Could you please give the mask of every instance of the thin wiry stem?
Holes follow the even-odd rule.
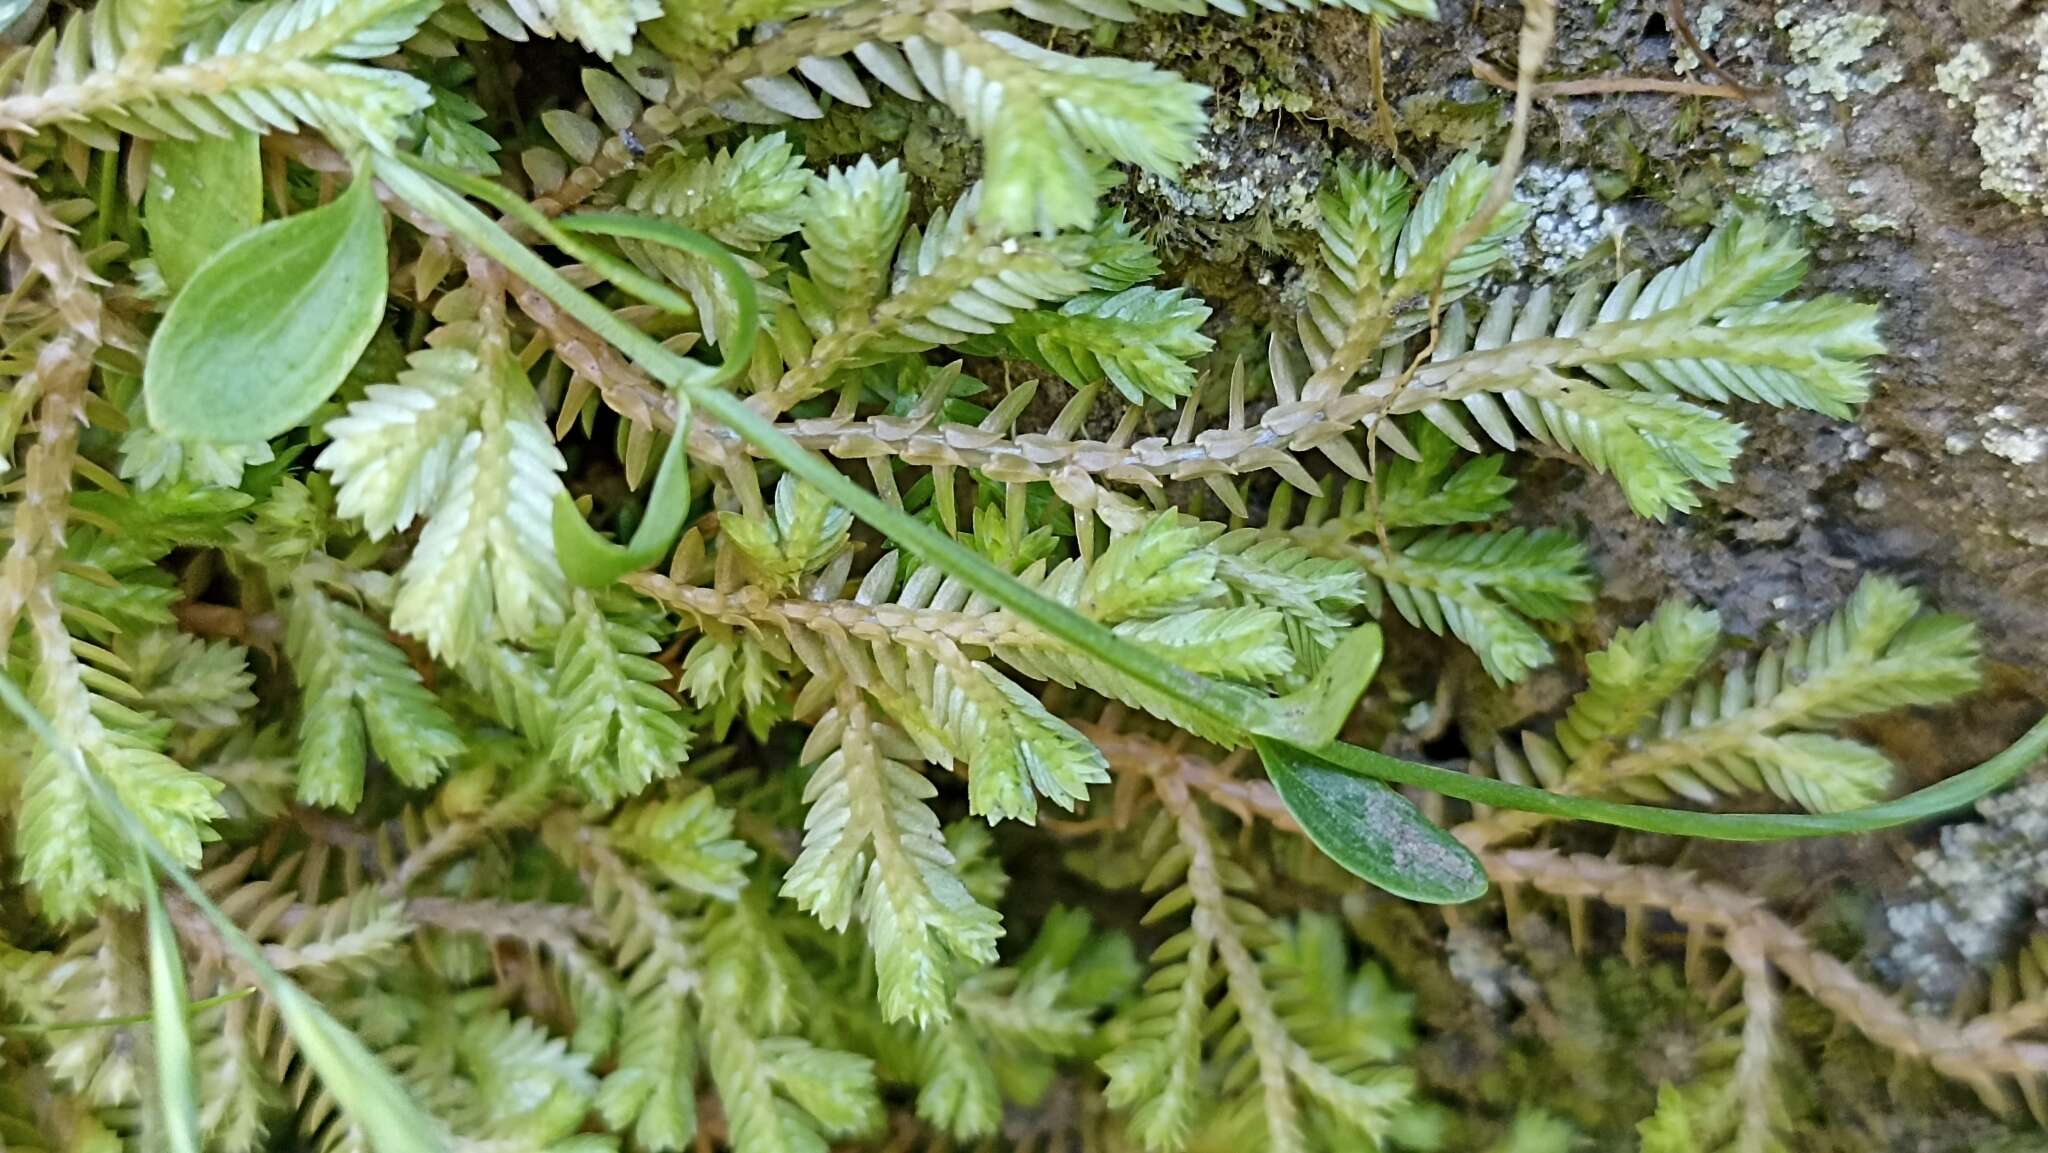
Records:
[[[1736,1144],[1737,1153],[1765,1153],[1771,1144],[1775,1103],[1771,1072],[1776,1046],[1776,1030],[1779,1006],[1766,956],[1753,934],[1743,929],[1727,938],[1727,950],[1741,976],[1746,1015],[1734,1077],[1735,1089],[1742,1108]]]

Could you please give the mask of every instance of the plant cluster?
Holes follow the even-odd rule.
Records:
[[[102,0],[29,15],[46,27],[0,62],[0,209],[13,277],[0,316],[6,487],[0,800],[0,1148],[810,1152],[851,1145],[1179,1150],[1566,1149],[1571,1126],[1534,1108],[1481,1118],[1446,1108],[1417,1074],[1414,1005],[1337,910],[1362,891],[1455,904],[1501,881],[1580,899],[1628,890],[1584,861],[1511,846],[1554,817],[1748,841],[1883,828],[1964,804],[2028,767],[2048,728],[1963,777],[1897,800],[1887,757],[1840,730],[1861,716],[1955,700],[1979,683],[1974,630],[1878,575],[1810,635],[1719,665],[1715,614],[1675,602],[1585,659],[1586,685],[1554,725],[1452,771],[1345,744],[1385,643],[1460,645],[1503,686],[1550,665],[1598,586],[1585,545],[1515,509],[1514,458],[1536,451],[1593,471],[1653,520],[1689,513],[1737,467],[1744,411],[1771,405],[1851,418],[1882,348],[1873,307],[1800,288],[1807,257],[1793,228],[1733,212],[1679,262],[1558,285],[1512,285],[1513,161],[1458,155],[1425,180],[1392,163],[1343,162],[1323,181],[1298,312],[1247,340],[1166,275],[1142,221],[1111,205],[1131,169],[1170,181],[1197,157],[1206,90],[1164,69],[1097,50],[1138,17],[1255,18],[1235,0]],[[1870,1008],[1789,931],[1668,879],[1635,900],[1717,929],[1742,986],[1738,1055],[1658,1106],[1644,1150],[1772,1149],[1789,1113],[1774,1086],[1775,968],[1874,1038],[1972,1083],[2040,1067],[2039,1054]],[[861,125],[912,105],[948,119],[979,161],[964,194],[939,196]],[[579,92],[531,94],[506,45],[581,67]],[[1476,806],[1454,837],[1389,784],[1418,785]],[[1364,22],[1434,17],[1422,0],[1345,0]],[[1255,817],[1307,834],[1323,855],[1285,853],[1255,835]],[[1270,786],[1185,750],[1256,750]],[[1549,9],[1532,3],[1523,44],[1540,58]],[[1794,812],[1707,813],[1730,797]]]

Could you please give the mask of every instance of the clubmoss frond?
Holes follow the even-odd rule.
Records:
[[[0,70],[0,123],[21,132],[56,126],[100,148],[116,147],[119,132],[149,138],[223,134],[230,129],[290,131],[307,122],[337,139],[389,150],[404,133],[406,121],[432,100],[424,83],[402,72],[354,63],[391,54],[435,8],[429,0],[271,0],[244,11],[225,13],[219,4],[188,5],[170,0],[124,0],[74,15]],[[178,47],[185,51],[174,63],[169,53]]]
[[[1890,786],[1893,766],[1877,749],[1826,731],[1847,720],[1903,707],[1945,702],[1976,689],[1980,679],[1975,629],[1957,618],[1922,612],[1919,595],[1886,577],[1866,577],[1844,607],[1817,629],[1716,676],[1694,679],[1717,636],[1713,615],[1667,606],[1651,624],[1619,634],[1607,652],[1589,659],[1592,685],[1574,701],[1555,739],[1524,732],[1518,749],[1502,741],[1494,750],[1493,769],[1502,776],[1576,793],[1616,792],[1633,797],[1712,802],[1724,794],[1764,791],[1813,811],[1833,811],[1876,802]],[[1527,827],[1535,822],[1520,816],[1498,818],[1497,831]]]

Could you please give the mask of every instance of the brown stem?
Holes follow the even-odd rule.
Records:
[[[1837,959],[1816,949],[1798,930],[1768,910],[1761,899],[1666,868],[1546,850],[1481,851],[1486,872],[1497,884],[1520,884],[1562,898],[1590,898],[1622,908],[1656,907],[1684,925],[1718,932],[1725,941],[1740,938],[1752,945],[1792,984],[1879,1045],[1928,1064],[1945,1076],[1977,1085],[1989,1074],[2023,1075],[2048,1071],[2048,1044],[2009,1040],[2006,1023],[1995,1014],[1962,1025],[1910,1012]],[[1268,781],[1235,780],[1202,755],[1172,750],[1152,740],[1096,725],[1080,726],[1117,770],[1151,776],[1171,775],[1243,819],[1260,818],[1287,832],[1300,830]]]

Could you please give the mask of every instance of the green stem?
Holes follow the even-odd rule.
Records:
[[[2043,717],[2016,741],[1980,765],[1892,801],[1836,813],[1814,814],[1748,814],[1708,813],[1595,800],[1409,762],[1355,746],[1333,743],[1309,750],[1262,738],[1258,741],[1262,754],[1304,756],[1341,770],[1396,784],[1420,787],[1475,804],[1610,825],[1647,832],[1728,841],[1759,842],[1879,831],[1957,811],[2012,781],[2048,754],[2048,717]]]
[[[154,1013],[139,1013],[128,1015],[36,1025],[0,1025],[0,1034],[15,1036],[32,1036],[99,1028],[110,1028],[146,1023],[153,1019]],[[196,1015],[202,1011],[247,998],[259,992],[255,987],[251,986],[209,998],[190,1002],[186,1006],[188,1015]]]
[[[413,168],[411,160],[381,155],[376,160],[379,178],[397,195],[532,286],[670,388],[681,389],[697,407],[773,460],[927,563],[931,563],[1058,640],[1205,717],[1217,731],[1244,733],[1259,722],[1266,699],[1243,689],[1196,676],[1144,650],[1118,641],[1106,628],[1030,590],[958,542],[852,483],[829,463],[804,449],[734,394],[704,383],[707,368],[677,355],[622,320],[464,200]],[[522,203],[510,215],[559,246],[560,228]]]

